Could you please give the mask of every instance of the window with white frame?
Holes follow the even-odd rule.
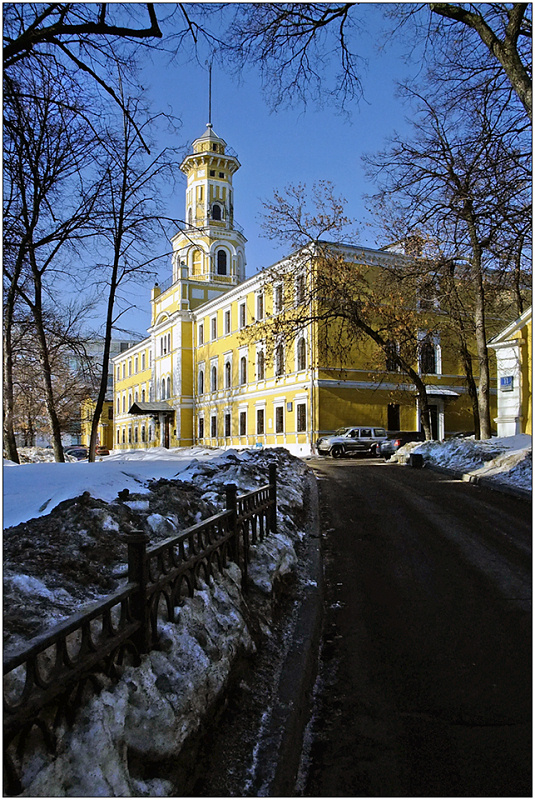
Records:
[[[304,337],[300,337],[297,343],[297,370],[302,371],[306,369],[306,343]]]
[[[217,391],[217,367],[215,364],[211,366],[211,381],[210,390],[213,392]]]
[[[245,327],[246,325],[246,303],[244,302],[239,305],[239,328],[241,329]]]
[[[146,366],[146,356],[144,351],[141,356],[141,367],[142,371],[144,371]]]
[[[239,411],[239,430],[240,436],[245,436],[247,433],[247,411]]]
[[[200,368],[199,370],[198,377],[198,394],[201,395],[204,393],[204,368]]]
[[[279,377],[284,374],[284,351],[282,343],[277,345],[275,352],[275,376]]]
[[[284,432],[284,405],[279,405],[275,407],[275,433],[280,434]]]
[[[224,428],[225,432],[224,434],[226,438],[230,437],[231,435],[231,414],[229,411],[225,411],[224,418]]]
[[[240,356],[240,384],[243,385],[247,383],[247,360],[246,356]]]
[[[263,349],[259,349],[257,352],[257,380],[265,380],[265,355]]]
[[[263,293],[258,293],[256,296],[256,316],[257,320],[262,320],[264,317],[264,297]]]
[[[135,374],[137,374],[139,370],[139,360],[137,355],[136,354],[134,361],[134,370]]]
[[[199,323],[198,328],[198,343],[199,345],[203,345],[204,341],[204,325],[203,323]]]
[[[305,432],[307,428],[306,423],[306,403],[296,403],[297,432]]]
[[[226,360],[225,363],[225,368],[224,378],[225,388],[230,388],[232,382],[231,377],[231,373],[232,369],[230,360]]]
[[[283,308],[283,284],[279,284],[274,287],[273,303],[274,313],[280,313]]]
[[[295,283],[295,291],[296,305],[304,304],[305,298],[306,280],[305,275],[300,275],[296,276]]]
[[[231,330],[231,313],[230,309],[226,309],[224,313],[224,329],[225,335],[226,335],[230,334]]]
[[[217,417],[214,413],[212,416],[211,414],[211,437],[216,439],[217,435]]]
[[[256,430],[257,434],[263,435],[265,431],[265,408],[258,408],[256,411],[256,423],[257,421]]]
[[[203,440],[204,436],[204,417],[199,417],[198,422],[198,438]]]
[[[216,341],[217,337],[217,317],[215,316],[213,317],[212,317],[210,322],[211,324],[211,339]]]
[[[426,335],[420,340],[419,347],[419,358],[420,374],[438,374],[438,363],[436,343],[430,335]]]
[[[171,397],[171,379],[168,375],[167,380],[167,393],[166,395],[168,399]]]

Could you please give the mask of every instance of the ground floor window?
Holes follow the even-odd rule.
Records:
[[[239,430],[240,436],[245,436],[247,432],[247,415],[245,411],[239,412]]]
[[[138,427],[136,426],[134,430],[134,442],[137,443],[138,443]]]
[[[393,403],[389,403],[387,410],[387,429],[391,431],[400,431],[400,408],[399,404]]]
[[[275,433],[284,433],[284,410],[283,406],[277,406],[275,409]]]
[[[144,443],[146,440],[146,429],[145,425],[142,425],[141,430],[141,441]]]
[[[297,432],[302,432],[306,431],[306,403],[299,403],[296,405],[297,419]]]
[[[224,423],[225,431],[225,437],[230,437],[231,435],[231,414],[227,412],[228,413],[225,413]]]
[[[264,424],[265,414],[264,409],[257,409],[257,434],[264,434]]]
[[[217,437],[217,418],[214,414],[211,417],[211,437],[213,438]]]
[[[120,432],[121,431],[117,430],[117,444],[121,443],[120,442]]]
[[[200,417],[198,421],[198,433],[199,439],[203,439],[204,437],[204,418]]]

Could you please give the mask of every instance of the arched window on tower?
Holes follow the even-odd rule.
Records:
[[[227,275],[227,254],[225,250],[221,249],[217,251],[217,275]]]
[[[191,227],[193,223],[193,218],[192,209],[193,208],[189,207],[188,212],[188,223]]]
[[[171,381],[170,377],[167,377],[167,398],[169,399],[171,396]]]
[[[212,220],[217,221],[221,221],[222,219],[222,212],[221,207],[219,204],[215,203],[212,206]]]
[[[202,271],[202,255],[200,250],[197,249],[193,251],[192,258],[192,275],[195,276],[201,275]]]

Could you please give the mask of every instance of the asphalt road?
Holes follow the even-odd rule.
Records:
[[[321,797],[344,796],[531,796],[531,507],[524,501],[466,484],[427,470],[415,470],[365,458],[333,462],[329,459],[312,462],[319,482],[324,572],[324,628],[313,714],[307,730],[297,794]]]

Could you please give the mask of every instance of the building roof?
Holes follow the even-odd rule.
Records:
[[[168,403],[164,401],[144,402],[138,401],[133,403],[133,404],[127,413],[134,415],[135,414],[141,415],[146,414],[174,413],[175,409]]]
[[[507,342],[520,330],[532,320],[532,305],[522,313],[522,315],[511,323],[503,330],[488,342],[489,347],[493,347]]]

